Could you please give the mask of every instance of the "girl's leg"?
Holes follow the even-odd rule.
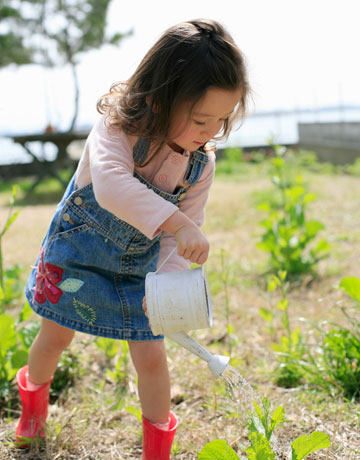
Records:
[[[75,331],[68,329],[42,317],[42,322],[40,330],[31,347],[28,363],[29,369],[29,378],[30,382],[40,385],[46,383],[53,376],[59,361],[61,354],[70,344],[74,336]]]
[[[129,345],[131,357],[138,375],[138,387],[139,395],[143,416],[153,423],[167,423],[170,409],[170,381],[167,363],[164,341],[145,341],[141,342],[133,341],[129,341]]]
[[[16,378],[22,403],[22,413],[16,429],[16,441],[20,447],[28,447],[30,444],[24,438],[34,439],[39,437],[44,438],[44,426],[46,421],[48,409],[50,384],[58,363],[61,353],[71,342],[75,332],[46,319],[42,319],[41,328],[31,347],[28,366],[25,366],[18,371]]]

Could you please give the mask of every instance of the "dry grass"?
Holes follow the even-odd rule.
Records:
[[[344,402],[340,397],[332,398],[327,394],[304,388],[287,390],[274,386],[270,380],[270,372],[275,363],[269,347],[272,340],[258,314],[259,307],[268,307],[269,300],[264,293],[264,264],[267,257],[255,248],[256,237],[261,231],[257,224],[261,217],[252,202],[252,192],[269,186],[266,178],[250,177],[234,182],[216,181],[210,196],[205,230],[212,244],[212,252],[206,268],[214,280],[221,277],[221,250],[226,251],[225,267],[229,272],[230,321],[238,338],[233,346],[234,363],[255,389],[259,396],[267,394],[274,406],[284,405],[288,421],[278,432],[278,443],[285,453],[294,437],[317,430],[328,432],[332,441],[332,447],[312,455],[308,459],[354,460],[360,458],[353,450],[360,450],[359,404]],[[135,373],[130,363],[127,378],[122,384],[124,388],[123,406],[110,410],[116,399],[117,385],[105,378],[106,359],[93,344],[93,338],[78,333],[71,347],[78,354],[83,370],[75,386],[62,394],[55,404],[50,406],[46,444],[28,451],[18,451],[9,444],[13,439],[19,407],[8,413],[3,412],[0,424],[0,460],[91,459],[140,459],[141,431],[139,422],[126,410],[127,406],[139,407],[136,396]],[[292,319],[302,315],[313,321],[337,316],[335,305],[342,295],[334,288],[344,275],[359,276],[360,237],[359,179],[345,176],[317,176],[309,177],[311,189],[319,195],[310,212],[326,225],[326,232],[333,245],[332,256],[320,265],[318,278],[309,284],[308,279],[293,289],[290,295]],[[169,341],[168,345],[169,365],[173,382],[172,405],[181,422],[177,434],[172,458],[177,460],[194,459],[205,443],[217,438],[226,439],[235,449],[239,443],[247,444],[247,431],[244,412],[250,401],[232,399],[227,396],[221,383],[213,380],[205,364]],[[5,262],[7,266],[17,262],[29,267],[34,260],[55,205],[25,207],[5,240]],[[220,338],[226,328],[224,289],[216,289],[213,295],[215,323],[212,331],[202,331],[194,334],[202,344],[209,344],[213,338]],[[207,346],[211,352],[224,353],[229,348],[226,339]],[[3,206],[0,210],[0,222],[4,217],[6,210]]]

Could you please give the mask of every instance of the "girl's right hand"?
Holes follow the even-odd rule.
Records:
[[[186,225],[178,229],[175,233],[177,247],[179,255],[192,262],[192,263],[203,264],[206,262],[209,253],[210,245],[207,239],[200,229],[194,224],[192,225]]]

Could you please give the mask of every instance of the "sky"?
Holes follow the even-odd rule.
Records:
[[[216,19],[225,25],[246,57],[250,82],[253,92],[253,112],[283,108],[320,107],[326,105],[353,104],[360,106],[360,62],[359,55],[360,33],[358,22],[360,8],[358,0],[185,0],[177,2],[169,0],[136,1],[113,0],[110,6],[108,20],[108,32],[133,30],[133,35],[122,41],[119,47],[108,46],[84,54],[78,68],[81,92],[78,127],[91,125],[98,116],[95,108],[98,97],[107,92],[113,82],[128,78],[136,68],[143,56],[165,29],[181,21],[201,17]],[[66,129],[70,124],[73,108],[73,86],[70,68],[66,67],[48,70],[38,66],[30,65],[18,67],[12,66],[0,70],[0,133],[29,133],[43,130],[49,122],[59,130]]]

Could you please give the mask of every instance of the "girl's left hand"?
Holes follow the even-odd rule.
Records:
[[[145,313],[146,317],[148,317],[146,303],[146,298],[144,295],[142,302],[142,307]]]
[[[146,301],[146,297],[144,295],[142,302],[142,307],[144,311],[147,318],[149,319],[149,317],[147,311]],[[149,320],[149,325],[151,329],[151,324]]]

